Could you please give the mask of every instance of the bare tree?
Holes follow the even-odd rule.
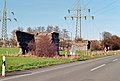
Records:
[[[13,30],[11,33],[11,37],[8,42],[10,47],[16,47],[17,46],[17,42],[15,38],[15,31],[17,30]]]
[[[51,32],[54,30],[53,26],[48,26],[46,30],[46,32],[50,33]]]
[[[33,31],[31,27],[28,27],[27,30],[27,32],[32,33]]]
[[[62,38],[67,39],[71,38],[69,36],[69,31],[68,33],[67,29],[62,29]]]
[[[59,26],[55,26],[54,28],[54,32],[60,33],[60,29]]]
[[[21,31],[25,30],[21,27],[17,27],[19,28],[17,30]]]
[[[111,39],[112,35],[112,34],[108,32],[104,32],[102,33],[103,37],[103,40],[106,40]]]
[[[112,34],[108,32],[103,32],[103,38],[102,43],[103,47],[110,47],[111,46],[111,42]]]
[[[45,33],[45,27],[43,25],[41,30],[43,34],[44,31]]]
[[[37,28],[37,32],[42,32],[42,27],[40,26],[38,27]]]

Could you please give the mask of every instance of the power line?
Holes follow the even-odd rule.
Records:
[[[101,8],[92,14],[101,13],[99,12],[103,11],[108,8],[112,5],[119,1],[120,0],[115,0],[105,6]]]
[[[82,13],[86,11],[89,13],[90,13],[90,9],[81,8],[81,1],[79,0],[77,0],[77,2],[75,6],[74,5],[73,9],[68,9],[68,11],[70,14],[70,16],[66,16],[64,17],[66,21],[67,18],[71,18],[72,20],[75,19],[76,21],[76,30],[75,39],[82,39],[81,31],[83,30],[81,30],[82,22],[82,18],[86,19],[85,20],[89,17],[93,19],[94,19],[94,16],[86,15]],[[73,14],[71,16],[71,13],[75,13]]]
[[[92,3],[92,2],[93,1],[89,0],[88,1],[85,5],[84,3],[84,7],[86,7]]]

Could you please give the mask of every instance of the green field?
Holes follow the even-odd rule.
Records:
[[[7,72],[16,71],[29,69],[34,68],[38,68],[46,66],[49,66],[57,64],[66,63],[70,62],[70,60],[68,59],[58,58],[60,59],[51,58],[47,58],[33,57],[24,57],[18,56],[20,57],[6,57],[6,70]],[[0,59],[0,66],[2,63],[1,64],[2,60]],[[1,67],[0,69],[0,74],[1,72]]]
[[[17,55],[19,51],[19,49],[17,48],[0,48],[0,67],[2,64],[2,56],[5,55],[6,57],[6,72],[10,72],[24,70],[34,68],[38,68],[46,66],[49,66],[57,64],[67,63],[71,62],[71,59],[70,57],[66,58],[62,57],[54,58],[44,58],[46,57],[42,58],[38,57],[18,56]],[[102,51],[96,52],[91,52],[81,51],[77,51],[76,54],[77,54],[77,58],[73,60],[72,61],[82,61],[94,58],[98,58],[100,57],[107,56],[105,55],[107,54],[102,54]],[[65,53],[67,53],[68,56],[69,54],[69,52],[61,51],[60,50],[61,55],[63,55],[64,57]],[[112,52],[111,50],[107,55],[110,55],[115,53],[113,51]],[[0,74],[1,72],[1,67],[0,69]],[[119,53],[118,51],[117,53]]]
[[[70,62],[70,59],[66,58],[47,58],[43,57],[45,58],[35,57],[21,56],[17,56],[18,52],[19,52],[19,48],[0,48],[0,67],[2,64],[2,56],[5,55],[6,57],[6,72],[10,72],[24,70],[34,68],[38,68],[46,66],[49,66],[57,64],[66,63]],[[0,74],[1,72],[1,67],[0,69]]]
[[[18,54],[19,50],[19,48],[0,48],[0,55],[13,55]]]

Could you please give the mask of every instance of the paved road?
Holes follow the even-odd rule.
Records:
[[[49,67],[45,68],[38,69],[29,71],[21,72],[19,72],[14,75],[10,75],[4,78],[2,78],[1,76],[0,81],[120,81],[120,55],[115,55],[111,56],[105,57],[97,59],[96,59],[85,61],[78,62],[66,64],[54,66]]]

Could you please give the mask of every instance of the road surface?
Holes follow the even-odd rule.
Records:
[[[37,69],[29,71],[19,72],[11,74],[6,77],[2,77],[1,76],[0,81],[120,81],[120,54],[118,55],[109,56],[105,57],[91,60],[85,61],[83,61],[72,63],[59,65],[47,67],[45,68]]]

